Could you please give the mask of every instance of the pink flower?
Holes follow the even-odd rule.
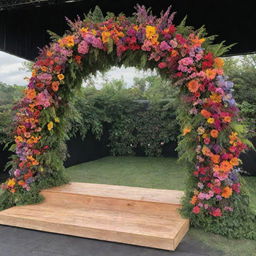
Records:
[[[87,42],[86,41],[82,41],[78,46],[78,52],[81,54],[87,54],[89,50],[89,47]]]
[[[186,66],[194,64],[193,63],[193,59],[189,57],[187,57],[182,59],[178,62],[180,65]]]
[[[172,40],[171,39],[170,44],[173,48],[175,48],[179,45],[178,44],[176,40]]]
[[[169,51],[171,48],[167,42],[166,41],[162,41],[160,44],[160,49],[161,51],[165,51],[165,50]]]
[[[152,44],[151,41],[147,40],[145,40],[141,48],[143,51],[150,51],[151,49]]]
[[[207,146],[210,142],[210,137],[209,139],[208,137],[204,139],[204,142]]]
[[[14,176],[17,177],[19,177],[21,172],[19,171],[21,170],[17,169],[14,171]]]
[[[47,90],[44,90],[44,91],[38,94],[36,98],[36,105],[41,105],[45,107],[46,108],[50,106],[51,104],[50,99],[51,101],[51,97]]]
[[[42,73],[38,75],[37,74],[37,79],[41,80],[42,81],[51,81],[52,79],[52,75],[47,73]]]

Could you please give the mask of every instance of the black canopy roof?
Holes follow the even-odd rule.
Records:
[[[82,16],[97,5],[101,8],[104,13],[110,11],[117,14],[122,12],[129,16],[134,12],[134,6],[138,3],[152,8],[153,13],[158,15],[161,10],[166,10],[168,6],[172,5],[172,10],[177,12],[174,23],[177,24],[187,15],[187,24],[198,28],[205,25],[209,34],[212,35],[216,34],[220,36],[215,41],[220,42],[225,39],[227,44],[237,43],[228,54],[235,55],[244,54],[256,52],[255,28],[256,24],[256,18],[255,11],[252,0],[241,1],[227,0],[217,0],[213,1],[205,0],[171,0],[167,1],[161,0],[125,0],[87,0],[83,1],[75,0],[64,1],[58,0],[43,0],[39,1],[27,0],[0,0],[0,50],[4,51],[29,60],[33,60],[38,55],[38,47],[42,47],[49,42],[49,36],[46,32],[48,29],[62,35],[67,27],[64,16],[73,19],[78,15]]]

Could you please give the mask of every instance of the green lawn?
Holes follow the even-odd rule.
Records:
[[[122,185],[142,187],[183,190],[185,187],[186,173],[184,168],[181,163],[177,163],[176,158],[157,158],[135,157],[106,157],[101,159],[77,165],[66,169],[72,181],[81,182],[96,183]],[[223,251],[223,255],[228,256],[256,256],[256,241],[246,240],[231,240],[221,236],[203,232],[202,230],[191,228],[188,235],[193,239],[203,242],[206,246],[214,248],[218,250]],[[256,209],[256,177],[246,177],[245,180],[250,193],[252,206]]]

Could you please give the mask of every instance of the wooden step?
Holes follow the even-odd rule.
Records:
[[[187,232],[189,228],[189,221],[180,216],[178,210],[180,206],[180,199],[183,193],[178,191],[149,189],[97,184],[77,183],[72,183],[59,187],[45,190],[41,193],[45,196],[45,201],[40,204],[14,207],[0,212],[0,224],[20,227],[50,232],[76,236],[137,245],[170,250],[174,250]]]
[[[62,207],[64,203],[66,208],[77,208],[87,210],[88,208],[117,210],[127,212],[134,212],[138,213],[142,212],[146,214],[157,215],[175,216],[179,217],[180,215],[178,211],[181,206],[180,201],[183,195],[183,191],[165,190],[120,186],[107,185],[103,184],[79,183],[72,183],[70,184],[42,191],[42,195],[45,197],[47,204]]]

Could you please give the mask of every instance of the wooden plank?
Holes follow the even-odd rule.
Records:
[[[81,194],[58,193],[50,192],[43,192],[42,194],[45,198],[45,202],[49,205],[61,207],[65,204],[65,208],[69,209],[78,208],[81,210],[87,210],[91,208],[98,209],[113,210],[117,210],[121,212],[127,212],[140,213],[142,212],[146,214],[166,216],[180,217],[179,210],[181,206],[171,204],[150,202],[146,201],[140,201],[127,199],[111,198],[104,196],[105,197],[95,196],[89,196]]]
[[[157,202],[161,203],[176,204],[181,205],[181,199],[185,193],[183,191],[160,189],[145,188],[137,187],[122,186],[101,184],[85,183],[81,183],[73,182],[62,186],[44,190],[44,192],[54,192],[65,193],[84,194],[94,196],[98,196],[103,197],[107,195],[108,198],[114,198],[135,200],[142,201]]]
[[[149,189],[97,184],[72,183],[56,188],[44,190],[42,193],[45,197],[45,201],[39,204],[14,207],[0,212],[0,224],[56,233],[96,239],[145,246],[170,250],[174,250],[187,232],[189,227],[189,220],[182,218],[178,211],[180,207],[180,199],[183,193],[179,191]]]
[[[69,210],[51,207],[45,207],[38,205],[36,207],[26,206],[18,207],[6,210],[6,211],[0,214],[1,215],[9,216],[26,219],[44,221],[49,221],[53,223],[64,224],[87,227],[108,231],[110,230],[118,232],[127,232],[131,234],[136,234],[147,235],[172,239],[174,239],[177,233],[183,225],[184,221],[183,219],[167,219],[154,216],[140,215],[128,213],[111,212],[99,211],[93,210],[89,211]]]

